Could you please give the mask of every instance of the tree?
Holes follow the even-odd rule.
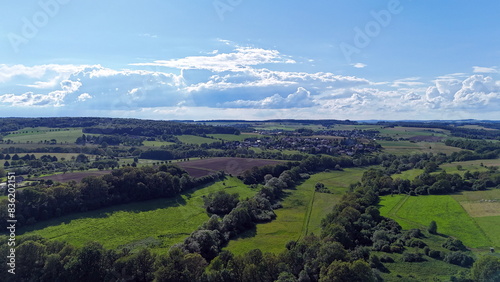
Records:
[[[437,234],[437,223],[435,221],[431,221],[430,225],[429,223],[428,232],[431,234]]]
[[[490,255],[486,255],[479,258],[473,265],[471,270],[472,278],[476,281],[482,281],[489,282],[500,281],[500,258],[494,257]]]
[[[223,190],[215,193],[210,194],[204,198],[204,204],[207,212],[220,215],[227,214],[234,208],[235,208],[239,201],[239,194],[229,194]]]
[[[102,245],[96,242],[89,242],[83,247],[79,250],[78,254],[69,261],[65,266],[72,278],[78,281],[103,281],[105,268],[103,268],[102,261],[104,251]]]
[[[7,161],[4,162],[4,167],[9,167],[10,165],[11,164]]]

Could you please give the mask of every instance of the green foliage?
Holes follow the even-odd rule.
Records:
[[[428,230],[429,233],[433,234],[437,234],[437,223],[435,221],[431,221],[429,225],[427,230]]]
[[[209,219],[204,209],[202,197],[225,188],[220,181],[206,187],[186,191],[177,197],[166,199],[159,199],[111,207],[94,211],[64,216],[60,218],[38,223],[27,229],[24,235],[18,236],[21,237],[38,234],[50,239],[64,240],[77,246],[81,246],[89,240],[97,240],[106,248],[114,249],[127,247],[132,249],[143,247],[149,247],[153,249],[162,250],[182,241],[193,231],[197,229],[202,223]],[[245,186],[237,178],[229,178],[225,180],[227,186],[232,186],[231,191],[239,194],[243,199],[256,193]],[[148,237],[154,239],[148,241]],[[98,238],[94,234],[99,234]]]
[[[446,196],[437,195],[433,196],[412,197],[410,196],[383,196],[380,204],[384,206],[380,210],[382,216],[387,216],[397,221],[404,229],[417,228],[426,228],[429,219],[434,218],[440,230],[440,233],[445,234],[459,238],[463,241],[465,245],[475,248],[482,247],[489,247],[492,243],[475,222],[452,196]]]
[[[207,212],[216,214],[221,215],[227,214],[237,205],[239,196],[238,194],[230,194],[223,190],[222,191],[218,191],[214,193],[209,194],[208,196],[204,197],[204,205],[207,211]]]
[[[448,238],[446,241],[442,246],[447,249],[453,251],[465,251],[467,250],[462,241],[458,239],[452,238]]]
[[[500,258],[489,255],[486,255],[479,258],[473,265],[471,270],[472,278],[476,281],[492,282],[496,281],[500,281]]]
[[[319,282],[332,282],[355,281],[360,281],[358,282],[367,281],[376,281],[376,279],[368,264],[362,260],[358,260],[351,263],[351,262],[334,261],[326,268],[322,269],[320,278]]]

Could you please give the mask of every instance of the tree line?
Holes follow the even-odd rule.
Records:
[[[168,165],[161,165],[157,167],[126,167],[114,170],[108,175],[86,177],[79,183],[74,182],[49,184],[48,182],[43,182],[37,186],[27,187],[17,191],[16,200],[16,212],[17,226],[21,227],[45,220],[72,213],[88,211],[119,204],[155,199],[161,197],[173,197],[187,190],[213,181],[223,177],[225,173],[221,172],[198,178],[192,178],[182,169],[176,166]],[[7,199],[1,199],[0,216],[7,218]],[[7,227],[6,223],[1,223],[1,227]]]

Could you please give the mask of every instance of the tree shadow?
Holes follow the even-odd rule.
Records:
[[[187,190],[180,194],[173,197],[156,199],[125,203],[121,204],[89,211],[79,212],[73,213],[50,219],[38,222],[32,225],[22,227],[17,230],[19,235],[53,226],[57,226],[63,224],[69,224],[71,221],[80,219],[91,218],[97,219],[110,217],[113,213],[120,212],[125,212],[136,213],[152,211],[166,208],[183,206],[187,204],[186,199],[192,198],[192,194],[198,190],[205,188],[214,184],[216,182],[212,182]]]

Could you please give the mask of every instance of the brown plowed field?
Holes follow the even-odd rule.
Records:
[[[271,165],[277,164],[283,161],[260,159],[238,158],[225,157],[220,158],[215,158],[205,159],[190,161],[180,162],[176,164],[186,170],[191,176],[195,177],[199,177],[207,175],[213,172],[222,170],[229,174],[235,175],[239,175],[246,170],[250,169],[255,166],[260,167],[260,166]]]

